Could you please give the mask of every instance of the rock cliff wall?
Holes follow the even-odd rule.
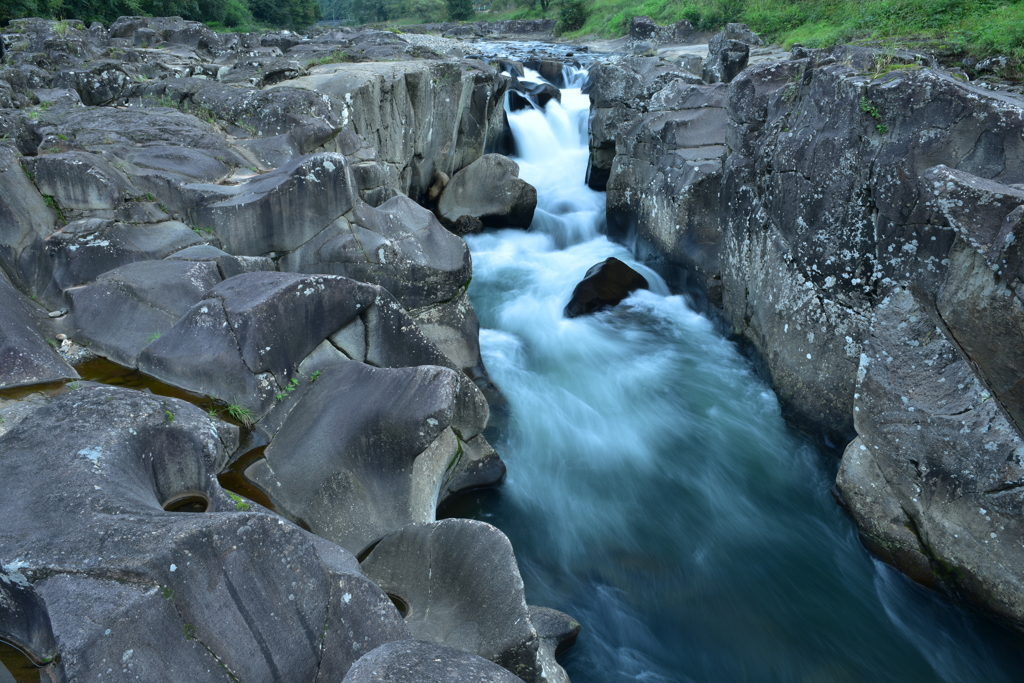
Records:
[[[704,297],[761,356],[789,420],[837,448],[846,447],[837,484],[870,549],[923,583],[939,587],[1022,627],[1024,616],[1021,469],[1021,341],[1024,337],[1018,251],[1024,202],[1024,100],[966,82],[917,56],[841,46],[831,52],[796,50],[792,59],[750,66],[727,86],[691,85],[683,70],[635,57],[599,68],[590,87],[593,96],[592,169],[607,168],[609,222],[639,255],[667,273],[672,283]]]

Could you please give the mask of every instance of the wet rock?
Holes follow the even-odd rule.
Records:
[[[131,263],[103,274],[90,285],[69,289],[72,335],[77,342],[88,343],[90,350],[126,367],[134,367],[142,350],[169,330],[222,279],[215,264],[180,261],[155,260]]]
[[[875,308],[870,334],[865,342],[856,387],[855,420],[858,436],[844,454],[837,485],[870,548],[920,582],[942,587],[950,593],[1020,625],[1024,613],[1024,588],[1021,514],[1024,509],[1024,442],[954,346],[947,341],[930,313],[905,291],[897,289]]]
[[[457,404],[459,377],[449,369],[429,366],[391,369],[374,368],[361,363],[351,362],[327,368],[299,399],[260,460],[246,470],[246,477],[266,492],[276,506],[294,519],[301,519],[314,532],[358,554],[383,537],[413,522],[432,521],[446,472],[459,450],[459,440],[451,428]]]
[[[469,215],[480,219],[485,226],[518,227],[529,228],[536,206],[536,189],[518,178],[519,171],[518,164],[504,156],[496,154],[488,154],[474,162],[454,176],[445,188],[438,204],[438,212],[442,219],[453,224],[462,215]]]
[[[477,217],[466,215],[458,217],[450,229],[456,234],[461,236],[468,234],[474,234],[482,232],[484,228],[483,222]]]
[[[461,683],[468,680],[477,683],[516,683],[522,680],[504,669],[482,658],[463,651],[437,644],[414,640],[405,640],[386,644],[370,652],[355,663],[346,676],[343,683]]]
[[[568,675],[557,663],[555,657],[574,645],[581,628],[581,624],[568,615],[550,608],[535,606],[530,606],[529,610],[531,622],[537,631],[541,641],[539,652],[547,680],[559,683],[569,683]]]
[[[345,562],[343,553],[257,506],[232,499],[217,483],[216,474],[227,461],[219,433],[202,410],[177,400],[119,388],[85,385],[31,414],[0,439],[0,458],[7,476],[0,483],[0,512],[6,521],[0,533],[0,543],[45,604],[68,680],[91,679],[108,672],[111,662],[148,681],[280,680],[285,673],[311,681],[320,673],[341,677],[355,660],[381,644],[410,637],[388,597]],[[28,499],[19,493],[30,481],[53,494]],[[264,625],[273,624],[273,638],[265,634]]]
[[[568,319],[595,312],[608,307],[615,306],[637,289],[648,289],[648,282],[645,278],[620,260],[611,256],[603,262],[595,265],[588,270],[584,278],[575,288],[569,303],[565,307],[564,314]]]
[[[510,87],[508,98],[509,110],[513,112],[532,107],[541,110],[552,100],[561,102],[561,90],[549,83],[534,83],[513,78]]]
[[[414,637],[473,653],[497,663],[526,681],[551,680],[560,669],[544,671],[539,653],[541,639],[530,620],[530,609],[526,604],[517,564],[508,539],[494,526],[473,520],[449,519],[429,524],[409,525],[378,543],[362,563],[363,572],[387,592],[399,598],[408,607],[404,617]]]

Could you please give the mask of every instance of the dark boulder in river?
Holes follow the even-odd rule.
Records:
[[[564,314],[568,319],[595,312],[604,308],[616,305],[637,289],[649,289],[648,280],[617,258],[611,257],[606,260],[590,268],[583,279],[575,288],[571,299],[564,309]]]

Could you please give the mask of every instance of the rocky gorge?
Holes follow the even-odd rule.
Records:
[[[475,263],[463,235],[487,228],[539,226],[561,210],[520,177],[535,170],[509,159],[515,108],[535,113],[562,99],[575,56],[484,56],[482,47],[384,31],[337,29],[311,36],[222,34],[180,19],[125,17],[109,27],[37,20],[13,21],[1,36],[0,311],[0,511],[0,644],[14,676],[159,680],[569,680],[554,657],[574,641],[581,625],[562,611],[527,604],[524,577],[506,534],[481,520],[436,517],[438,508],[459,494],[499,485],[506,474],[489,415],[507,410],[482,358],[479,321],[469,294]],[[762,41],[740,25],[712,38],[704,63],[630,54],[588,59],[582,93],[590,96],[586,182],[607,195],[607,233],[746,344],[763,366],[788,420],[843,454],[835,487],[869,550],[918,581],[1022,628],[1021,434],[1016,351],[1021,322],[1017,241],[1024,201],[1023,106],[1017,94],[974,83],[925,55],[856,48],[756,52]],[[628,285],[610,298],[586,273],[595,301],[566,306],[567,318],[664,286],[603,252],[599,260]],[[536,36],[550,25],[423,27],[450,39]],[[685,26],[653,30],[637,21],[638,54],[689,35]],[[486,235],[467,240],[489,269]]]

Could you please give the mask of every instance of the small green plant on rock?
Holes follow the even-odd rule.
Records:
[[[165,410],[164,413],[165,411],[166,420],[168,424],[172,424],[174,422],[175,418],[174,414],[169,410]]]
[[[310,380],[311,382],[315,382],[319,377],[322,373],[322,371],[318,370],[317,370],[310,374]]]
[[[283,401],[287,396],[298,388],[299,382],[297,377],[293,377],[289,383],[285,387],[283,391],[276,394],[276,401]]]
[[[240,496],[232,492],[227,491],[228,495],[235,502],[236,511],[247,511],[251,510],[251,506]]]
[[[233,404],[226,407],[227,412],[232,418],[246,426],[250,426],[253,424],[255,416],[252,411],[237,404]]]
[[[881,120],[881,114],[874,104],[863,95],[860,99],[860,110],[880,122]],[[883,134],[887,132],[887,127],[884,123],[879,123],[875,126],[879,133]]]
[[[196,638],[196,626],[186,623],[184,625],[184,637],[186,641],[190,641]]]
[[[307,67],[337,63],[342,63],[354,61],[352,57],[346,52],[342,50],[337,50],[330,53],[308,61],[306,65]]]

